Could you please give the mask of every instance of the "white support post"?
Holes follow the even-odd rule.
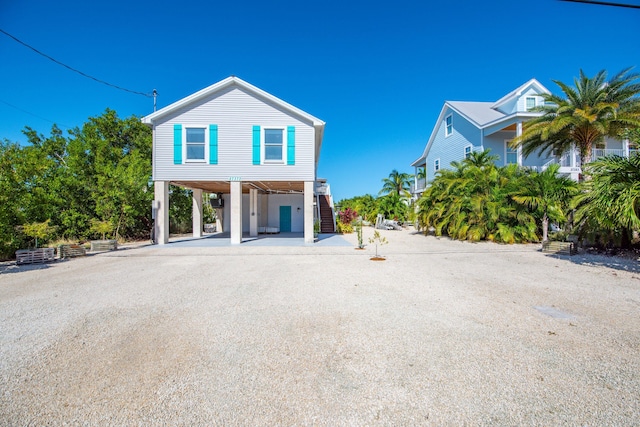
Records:
[[[193,233],[193,237],[202,237],[203,225],[203,216],[202,197],[203,191],[200,189],[193,189],[192,192],[193,206],[192,215]]]
[[[165,181],[154,181],[154,193],[156,213],[155,224],[155,232],[156,242],[161,245],[168,243],[169,231],[169,182]]]
[[[222,208],[217,208],[216,210],[215,208],[216,216],[216,232],[221,232],[225,231],[223,228],[223,217],[224,209]]]
[[[629,139],[626,138],[622,140],[624,157],[629,158],[630,156],[630,148]]]
[[[231,200],[230,213],[230,244],[242,244],[242,238],[242,182],[238,181],[232,181],[230,184]]]
[[[304,184],[304,239],[305,243],[314,243],[314,210],[313,206],[314,196],[314,181],[305,181]]]
[[[518,166],[522,166],[523,164],[522,146],[520,144],[517,149],[517,162]],[[523,125],[521,121],[516,122],[516,137],[520,137],[522,134],[523,129]]]
[[[250,189],[249,192],[250,214],[250,229],[249,235],[252,237],[258,237],[258,215],[259,211],[258,206],[258,189]]]

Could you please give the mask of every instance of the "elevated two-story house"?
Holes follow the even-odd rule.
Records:
[[[319,210],[314,194],[317,168],[325,125],[321,120],[236,77],[232,76],[182,99],[143,118],[142,122],[153,128],[153,178],[155,189],[154,209],[156,217],[155,233],[158,244],[167,244],[169,233],[169,183],[191,189],[193,194],[193,236],[200,237],[203,229],[202,200],[203,192],[215,194],[215,204],[223,230],[230,232],[231,244],[240,244],[244,232],[256,237],[260,231],[292,232],[303,233],[305,242],[314,242],[314,217]]]
[[[497,165],[516,164],[534,169],[543,170],[552,163],[560,163],[559,173],[568,175],[577,180],[581,170],[579,153],[577,149],[562,156],[556,156],[552,153],[543,155],[539,153],[523,157],[521,150],[509,146],[508,142],[521,134],[523,123],[543,113],[531,111],[545,101],[539,94],[548,94],[549,90],[535,79],[531,80],[494,102],[446,101],[441,111],[422,155],[411,164],[417,173],[412,192],[418,198],[440,169],[449,168],[452,161],[460,161],[473,152],[489,149],[491,155],[498,156]],[[593,149],[593,158],[614,154],[628,157],[630,150],[628,141],[621,141],[607,138],[604,142]],[[417,178],[422,167],[425,171],[424,178]]]

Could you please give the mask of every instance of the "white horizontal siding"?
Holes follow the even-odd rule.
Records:
[[[314,164],[315,130],[312,124],[281,110],[275,105],[253,96],[238,88],[232,88],[215,95],[188,109],[184,109],[156,124],[154,138],[154,180],[227,180],[231,177],[240,177],[244,181],[254,180],[291,181],[313,181],[315,170]],[[173,124],[180,124],[184,127],[218,125],[218,164],[192,163],[174,165],[173,154]],[[253,125],[280,127],[295,126],[295,165],[252,165],[252,157]]]

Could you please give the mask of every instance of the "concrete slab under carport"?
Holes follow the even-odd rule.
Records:
[[[242,246],[279,247],[350,247],[354,246],[342,236],[337,234],[319,234],[318,239],[315,243],[309,244],[304,242],[304,233],[261,234],[256,237],[249,236],[249,233],[244,233],[242,239]],[[174,237],[169,239],[169,243],[165,245],[157,245],[161,247],[175,248],[182,247],[188,248],[199,247],[226,247],[231,246],[230,232],[219,232],[221,233],[206,234],[201,237]]]

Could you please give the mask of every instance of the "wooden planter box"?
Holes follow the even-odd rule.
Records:
[[[576,246],[573,242],[549,241],[547,241],[542,243],[542,252],[547,253],[552,253],[564,255],[573,255],[577,253]]]
[[[55,259],[55,248],[38,248],[31,250],[20,250],[16,251],[16,263],[21,264],[42,263],[52,261]]]
[[[115,240],[98,240],[94,241],[91,241],[91,251],[107,251],[116,250],[117,248],[117,241]]]
[[[61,245],[58,247],[58,251],[60,259],[62,259],[74,257],[85,256],[86,252],[85,248],[79,245],[71,245],[67,244],[65,245]]]

